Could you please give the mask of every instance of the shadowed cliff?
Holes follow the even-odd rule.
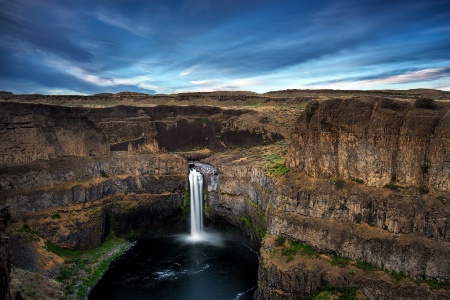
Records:
[[[290,168],[302,171],[313,177],[327,178],[332,177],[351,179],[360,179],[370,185],[381,186],[392,182],[404,185],[422,185],[446,190],[450,189],[450,125],[449,103],[445,102],[421,100],[414,102],[375,98],[346,99],[336,99],[322,102],[316,101],[310,103],[297,121],[293,130],[287,163]]]

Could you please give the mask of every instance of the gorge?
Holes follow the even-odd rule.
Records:
[[[133,246],[130,241],[186,229],[186,216],[194,214],[208,223],[235,225],[260,251],[255,299],[299,299],[329,296],[350,299],[450,299],[450,93],[431,90],[377,91],[288,90],[261,94],[241,92],[191,93],[172,95],[126,94],[83,96],[0,95],[0,207],[3,211],[0,256],[1,285],[6,299],[17,299],[19,295],[28,299],[82,299],[99,278],[92,277],[96,270]],[[199,213],[187,191],[195,189],[188,179],[190,166],[203,177],[203,213]],[[94,261],[85,254],[109,245],[104,254],[98,255]],[[194,226],[197,234],[201,229],[200,223]]]

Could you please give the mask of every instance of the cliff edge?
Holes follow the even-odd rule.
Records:
[[[430,99],[419,99],[414,102],[368,97],[349,99],[337,99],[326,101],[314,101],[309,104],[296,122],[292,134],[292,139],[287,158],[288,168],[306,172],[311,177],[330,178],[359,179],[372,186],[383,186],[391,181],[403,185],[426,186],[444,190],[450,190],[450,124],[449,103],[445,101],[434,101]]]

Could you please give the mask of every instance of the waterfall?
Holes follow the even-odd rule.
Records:
[[[189,173],[190,191],[190,208],[191,230],[191,238],[196,239],[200,239],[203,231],[203,201],[202,197],[203,187],[203,177],[199,172],[192,168]]]

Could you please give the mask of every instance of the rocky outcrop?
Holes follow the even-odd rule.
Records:
[[[108,158],[90,158],[66,159],[48,162],[41,162],[24,166],[16,166],[4,169],[0,178],[0,203],[5,206],[9,206],[11,214],[15,216],[28,212],[33,212],[56,206],[61,206],[101,199],[103,197],[120,192],[127,193],[155,193],[176,192],[183,193],[186,169],[186,161],[179,156],[167,154],[129,155],[118,154]]]
[[[109,144],[106,140],[104,135],[97,129],[91,121],[74,113],[70,108],[40,105],[9,103],[0,103],[0,165],[15,163],[33,162],[39,160],[47,160],[59,157],[70,156],[91,156],[104,155],[109,153]]]
[[[11,270],[11,257],[10,240],[5,231],[6,226],[10,217],[7,208],[2,208],[0,211],[0,299],[10,300],[11,298],[10,292]]]
[[[218,181],[215,187],[208,190],[206,204],[210,217],[223,218],[240,227],[255,238],[261,239],[267,232],[309,244],[319,251],[349,258],[355,261],[377,266],[379,273],[369,275],[357,268],[342,268],[338,270],[329,263],[306,258],[298,258],[298,263],[286,263],[284,258],[277,260],[275,254],[267,252],[262,248],[258,288],[255,294],[255,299],[301,299],[326,287],[355,288],[369,299],[447,299],[449,291],[432,289],[426,284],[419,285],[412,281],[398,283],[389,278],[389,272],[396,272],[417,280],[435,280],[443,282],[450,281],[450,260],[447,254],[450,248],[449,230],[450,210],[448,201],[450,194],[444,191],[435,191],[431,194],[423,195],[416,189],[393,191],[385,188],[371,187],[350,180],[318,179],[292,170],[285,176],[269,175],[269,168],[260,157],[254,157],[249,152],[247,157],[227,154],[216,154],[204,160],[216,168]]]
[[[88,158],[68,159],[6,168],[7,173],[0,178],[3,190],[0,194],[0,205],[8,206],[13,218],[17,221],[26,220],[13,224],[20,234],[23,226],[37,232],[53,243],[67,248],[78,249],[92,248],[100,245],[110,230],[114,230],[119,235],[130,230],[140,228],[146,224],[150,228],[157,228],[177,214],[184,199],[184,192],[186,184],[187,161],[176,154],[144,154],[142,155],[115,155],[109,158]]]
[[[254,298],[259,300],[268,299],[303,299],[312,294],[319,294],[321,290],[328,291],[324,295],[331,297],[330,293],[335,292],[337,298],[340,293],[353,290],[358,299],[385,299],[390,300],[405,299],[448,299],[450,292],[445,290],[433,290],[426,284],[404,279],[398,283],[382,270],[364,271],[350,264],[345,268],[330,264],[328,256],[324,255],[320,257],[301,257],[286,263],[286,257],[281,255],[268,244],[267,240],[262,249],[258,274],[258,286]],[[341,298],[345,300],[354,298]]]
[[[7,300],[11,299],[10,296],[10,282],[11,280],[10,276],[11,270],[11,258],[10,243],[9,238],[4,232],[0,232],[0,299],[4,299]]]
[[[285,126],[275,119],[270,118],[274,113],[244,109],[223,109],[211,106],[174,106],[159,105],[161,106],[147,107],[117,106],[118,107],[93,109],[81,108],[77,109],[78,113],[88,118],[105,133],[111,145],[111,151],[126,151],[131,147],[132,149],[150,152],[167,151],[182,151],[197,148],[208,148],[221,151],[231,147],[253,146],[269,142],[273,142],[287,136],[288,132]],[[286,122],[286,118],[282,121]]]
[[[305,172],[312,177],[329,178],[361,179],[369,185],[382,186],[392,181],[405,185],[424,185],[436,188],[450,190],[450,122],[449,105],[445,102],[433,101],[428,105],[420,102],[404,101],[376,98],[359,98],[357,99],[338,99],[321,102],[317,101],[311,102],[297,121],[294,128],[287,163],[290,168]]]

